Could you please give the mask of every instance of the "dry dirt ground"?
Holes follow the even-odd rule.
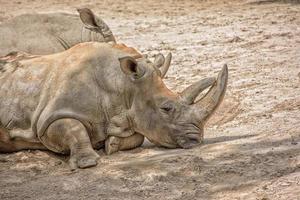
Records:
[[[127,1],[123,0],[107,1],[75,0],[71,3],[66,0],[0,0],[0,18],[1,22],[23,13],[32,12],[66,11],[75,13],[77,7],[89,7],[99,14],[109,25],[119,41],[136,48],[145,53],[153,55],[159,51],[165,53],[171,51],[174,55],[172,66],[165,81],[171,89],[179,91],[200,78],[215,75],[224,63],[228,63],[230,76],[228,88],[224,102],[206,127],[205,144],[190,150],[171,150],[155,147],[149,144],[134,150],[121,152],[107,156],[100,150],[101,158],[97,167],[71,172],[65,163],[66,158],[52,153],[39,151],[25,151],[12,154],[0,154],[0,199],[135,199],[253,199],[258,200],[289,199],[293,200],[300,199],[300,6],[299,1],[211,1],[171,0]]]

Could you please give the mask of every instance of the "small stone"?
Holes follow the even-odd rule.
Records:
[[[236,36],[234,37],[227,42],[231,43],[240,42],[244,40],[242,39],[238,36]]]

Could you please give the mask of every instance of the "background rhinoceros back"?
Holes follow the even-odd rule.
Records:
[[[78,15],[66,13],[35,13],[31,14],[23,14],[0,24],[0,57],[14,51],[24,51],[33,54],[49,54],[59,52],[65,50],[55,37],[59,37],[66,41],[71,46],[80,42],[91,41],[105,41],[100,33],[92,33],[88,30],[84,30],[83,25]]]

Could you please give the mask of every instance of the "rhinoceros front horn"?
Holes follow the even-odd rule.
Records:
[[[226,89],[228,80],[228,68],[226,64],[225,64],[220,72],[219,72],[217,80],[214,84],[206,94],[206,95],[194,104],[191,106],[195,106],[195,110],[196,108],[199,112],[199,120],[203,123],[209,119],[209,118],[214,112],[215,111],[222,101],[225,94]]]

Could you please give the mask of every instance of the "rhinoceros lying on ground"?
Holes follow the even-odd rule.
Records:
[[[98,17],[90,10],[86,8],[78,9],[80,16],[76,15],[64,13],[48,13],[40,14],[34,13],[21,15],[5,22],[0,25],[0,55],[5,55],[13,51],[25,51],[25,52],[39,55],[44,54],[49,54],[59,52],[64,50],[70,46],[72,46],[81,42],[95,41],[102,42],[110,42],[115,43],[115,39],[110,29],[103,20]]]
[[[10,54],[0,60],[0,152],[11,152],[26,149],[47,149],[59,153],[70,153],[70,164],[72,168],[86,168],[97,164],[98,154],[93,150],[103,147],[106,139],[106,147],[111,151],[126,149],[133,148],[142,144],[144,136],[155,144],[170,148],[189,148],[202,141],[204,124],[222,101],[226,88],[228,76],[227,66],[225,65],[219,74],[217,80],[210,78],[204,79],[192,85],[179,94],[170,91],[163,82],[160,68],[167,69],[170,62],[162,56],[158,56],[153,63],[133,49],[120,45],[104,43],[90,42],[79,44],[61,53],[43,56]],[[201,100],[194,102],[199,93],[211,85],[211,89]]]

